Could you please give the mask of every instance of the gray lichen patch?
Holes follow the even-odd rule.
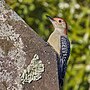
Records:
[[[32,62],[28,65],[26,69],[24,69],[23,73],[20,75],[22,84],[24,84],[26,81],[26,83],[30,83],[30,82],[39,80],[41,77],[41,75],[44,71],[44,65],[37,54],[36,53],[31,61]]]
[[[7,23],[7,17],[4,17],[3,14],[0,14],[0,83],[6,82],[5,83],[6,86],[3,87],[7,87],[6,88],[6,90],[22,90],[22,84],[19,83],[21,83],[19,75],[23,70],[25,64],[26,56],[25,58],[26,53],[23,50],[24,46],[21,36],[20,38],[20,34],[18,34],[14,31],[16,31],[15,28],[14,28],[10,25]],[[2,85],[3,86],[3,83]]]
[[[6,89],[7,90],[13,90],[9,88],[12,88],[13,85],[13,87],[16,86],[15,81],[14,83],[14,78],[17,77],[18,73],[17,75],[17,68],[14,64],[13,60],[12,60],[8,57],[3,57],[5,58],[0,57],[0,84],[1,82]]]
[[[5,5],[5,1],[4,0],[0,0],[0,13],[5,6],[3,5]]]
[[[22,39],[20,36],[20,34],[16,33],[16,28],[14,28],[11,24],[10,26],[9,21],[15,22],[16,21],[20,21],[24,22],[15,12],[8,7],[9,6],[5,4],[4,0],[0,0],[0,82],[3,88],[6,88],[6,90],[22,90],[22,86],[20,77],[19,76],[19,75],[23,70],[25,63],[26,59],[25,55],[27,54],[23,51],[24,45]]]
[[[18,17],[17,13],[10,9],[8,5],[4,3],[6,2],[4,0],[0,0],[0,21],[4,22],[9,19],[12,20],[12,19],[16,21],[20,21],[19,20],[25,23],[23,19],[19,16]]]

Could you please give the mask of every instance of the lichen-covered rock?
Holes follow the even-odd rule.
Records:
[[[41,75],[42,72],[44,72],[44,65],[37,54],[36,53],[31,61],[31,63],[27,66],[26,70],[25,68],[24,70],[21,74],[20,76],[21,78],[21,83],[24,84],[25,82],[30,83],[33,81],[37,81],[37,80],[41,79],[42,76]]]
[[[0,0],[0,90],[59,90],[58,83],[57,67],[56,60],[56,55],[55,53],[50,46],[39,37],[38,36],[18,15],[5,4],[4,0]]]

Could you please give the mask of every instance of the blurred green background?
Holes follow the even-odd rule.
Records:
[[[53,27],[49,20],[46,17],[46,15],[50,15],[50,16],[54,17],[56,16],[65,18],[66,22],[67,20],[69,30],[68,33],[69,38],[71,42],[71,57],[70,55],[67,71],[65,78],[63,89],[64,90],[90,90],[90,0],[6,0],[6,2],[10,5],[12,9],[18,13],[30,26],[31,27],[46,41],[48,38],[50,34],[53,30]]]

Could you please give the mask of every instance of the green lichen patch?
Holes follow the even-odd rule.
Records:
[[[23,73],[20,75],[22,84],[24,84],[26,81],[26,83],[30,83],[30,82],[39,80],[41,77],[42,72],[44,72],[44,65],[37,54],[36,53],[31,61],[31,63],[26,67],[28,68],[24,69]]]

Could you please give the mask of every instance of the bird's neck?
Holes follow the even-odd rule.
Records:
[[[63,28],[55,28],[54,32],[59,33],[61,35],[67,36],[67,30]]]

